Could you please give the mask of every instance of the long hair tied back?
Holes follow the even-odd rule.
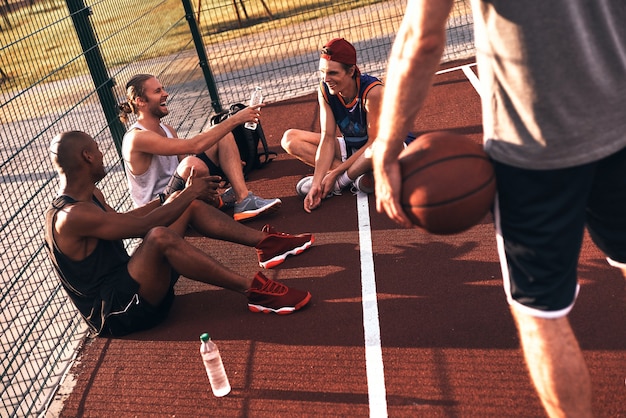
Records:
[[[138,113],[138,108],[134,100],[138,97],[144,97],[144,85],[147,80],[154,77],[152,74],[137,74],[128,81],[126,85],[126,95],[127,101],[123,102],[118,105],[119,117],[122,122],[126,124],[129,120],[128,115]]]

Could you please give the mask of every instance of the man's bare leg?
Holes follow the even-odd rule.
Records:
[[[281,140],[281,146],[285,151],[311,167],[315,167],[315,159],[320,140],[320,133],[311,132],[297,129],[289,129],[284,134]],[[335,145],[335,157],[331,165],[331,170],[342,163],[341,149],[338,140]]]
[[[568,321],[567,317],[552,319],[539,318],[523,314],[512,306],[511,310],[517,325],[526,362],[533,382],[545,409],[550,417],[592,417],[591,398],[591,384],[588,370],[580,348]]]
[[[176,170],[177,174],[185,180],[189,177],[189,176],[193,167],[195,177],[201,177],[210,175],[208,168],[204,162],[200,159],[194,156],[187,156],[178,165]]]
[[[284,134],[281,140],[281,146],[286,152],[308,165],[314,167],[315,165],[315,158],[320,139],[320,134],[312,132],[296,129],[289,129]]]
[[[139,294],[151,304],[158,305],[166,294],[170,284],[170,274],[172,268],[182,275],[191,279],[242,293],[248,290],[252,284],[253,278],[245,278],[228,269],[211,257],[189,243],[175,230],[165,227],[158,227],[152,229],[146,236],[141,244],[133,254],[128,264],[128,270],[130,274],[140,285]]]
[[[372,166],[371,159],[366,158],[362,153],[348,169],[347,172],[348,177],[352,180],[354,180],[359,176],[364,173],[372,171]]]
[[[262,240],[267,236],[267,233],[249,227],[241,223],[234,221],[233,218],[220,210],[200,200],[195,200],[174,224],[170,225],[182,238],[188,226],[192,226],[197,232],[204,236],[216,239],[237,243],[251,247],[255,247]]]
[[[243,170],[241,156],[233,135],[230,133],[221,140],[213,147],[209,150],[208,154],[212,161],[217,162],[220,167],[228,179],[237,197],[237,202],[239,202],[247,197],[249,192],[243,174]]]

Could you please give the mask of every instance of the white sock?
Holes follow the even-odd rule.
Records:
[[[341,189],[343,189],[350,185],[353,181],[353,180],[348,177],[347,172],[343,172],[337,179],[337,182]]]

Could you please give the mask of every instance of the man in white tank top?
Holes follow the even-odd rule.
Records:
[[[234,219],[240,221],[248,220],[259,215],[273,212],[281,206],[281,199],[262,199],[248,190],[243,174],[240,154],[231,131],[238,125],[259,119],[259,108],[245,108],[225,121],[189,139],[179,139],[174,128],[160,121],[169,113],[166,103],[168,94],[157,78],[148,74],[139,74],[130,79],[126,87],[128,101],[120,105],[121,119],[126,122],[126,114],[133,113],[138,115],[137,122],[130,127],[123,140],[122,149],[130,192],[135,205],[140,206],[156,198],[160,194],[182,189],[193,168],[196,175],[217,175],[228,180],[231,186],[215,205],[219,207],[234,207]]]

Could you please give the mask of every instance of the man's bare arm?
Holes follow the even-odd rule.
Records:
[[[257,120],[258,112],[257,107],[263,107],[264,103],[254,108],[246,107],[224,121],[193,137],[188,139],[179,139],[176,134],[174,138],[168,138],[153,131],[147,130],[136,130],[126,138],[132,142],[131,152],[139,152],[147,154],[160,155],[181,155],[202,153],[217,143],[237,126],[244,123]],[[171,127],[171,131],[175,134],[175,131]]]
[[[152,228],[156,226],[166,226],[178,219],[194,200],[204,195],[207,189],[213,188],[216,184],[213,177],[204,177],[200,178],[194,178],[190,184],[173,199],[163,206],[157,206],[152,203],[148,204],[155,207],[144,214],[142,209],[138,209],[125,213],[118,213],[104,202],[102,194],[98,191],[93,194],[105,205],[106,211],[104,211],[92,202],[80,202],[70,206],[58,216],[57,228],[62,235],[80,238],[93,238],[109,240],[113,240],[142,237]]]
[[[372,146],[372,161],[375,178],[377,210],[386,213],[392,220],[407,227],[411,225],[400,205],[400,170],[397,158],[402,149],[402,142],[410,130],[418,112],[422,107],[432,82],[432,78],[441,59],[446,39],[445,27],[448,16],[453,4],[453,0],[409,0],[403,21],[393,45],[389,61],[386,82],[378,124],[377,137]]]

